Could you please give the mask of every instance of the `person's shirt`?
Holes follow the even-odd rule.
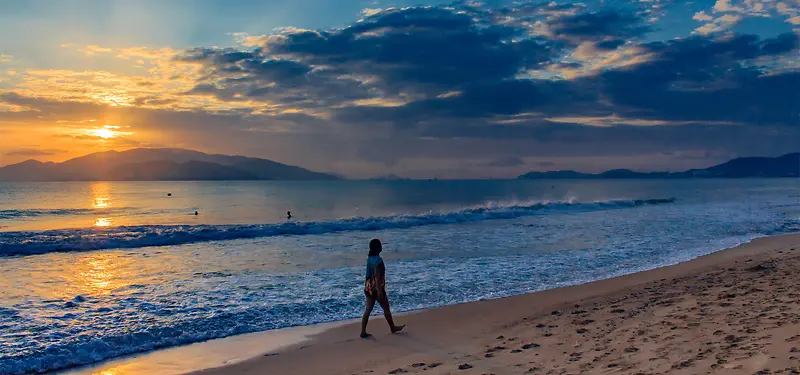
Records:
[[[368,256],[366,264],[366,275],[365,279],[382,278],[385,272],[385,266],[383,261],[381,257],[377,255],[373,256]]]

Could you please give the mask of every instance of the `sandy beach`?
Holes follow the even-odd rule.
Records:
[[[381,315],[375,316],[370,321],[371,339],[359,339],[357,324],[348,324],[322,333],[303,343],[228,366],[200,371],[195,374],[414,374],[655,374],[745,374],[800,373],[800,286],[800,234],[759,239],[747,244],[672,266],[582,285],[493,300],[436,308],[405,315],[395,319],[409,326],[402,334],[391,335]]]

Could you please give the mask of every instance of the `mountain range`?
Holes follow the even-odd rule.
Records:
[[[339,180],[339,176],[317,172],[260,158],[204,153],[192,150],[168,148],[138,148],[120,152],[115,151],[99,152],[57,163],[29,160],[0,168],[0,181],[142,181],[219,180]],[[675,178],[733,178],[756,177],[800,177],[800,153],[792,153],[775,158],[761,157],[749,157],[739,158],[704,169],[693,169],[681,172],[640,172],[624,169],[615,169],[596,174],[566,170],[526,173],[517,178],[522,179],[634,179]],[[395,180],[404,178],[393,175],[389,175],[377,179]]]
[[[681,172],[640,172],[624,169],[614,169],[597,174],[583,173],[570,170],[539,172],[530,172],[517,177],[521,179],[623,179],[674,178],[734,178],[757,177],[800,177],[800,153],[793,153],[774,158],[764,157],[746,157],[734,159],[727,162],[703,169],[693,169]]]
[[[264,159],[240,156],[210,154],[184,149],[150,148],[138,148],[120,152],[115,151],[99,152],[57,163],[29,160],[0,168],[0,181],[147,181],[170,180],[335,180],[340,178],[334,175],[317,172]]]

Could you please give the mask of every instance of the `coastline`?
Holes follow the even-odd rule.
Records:
[[[757,238],[748,243],[673,265],[579,285],[496,299],[433,308],[398,315],[398,323],[409,325],[402,334],[390,335],[381,315],[370,318],[369,331],[375,335],[371,340],[358,339],[358,322],[345,323],[312,335],[308,341],[287,345],[252,358],[219,367],[197,371],[190,374],[292,374],[414,373],[424,371],[431,374],[456,372],[468,374],[497,373],[557,373],[570,369],[591,373],[599,373],[612,370],[616,373],[656,372],[695,373],[701,369],[694,366],[708,366],[703,372],[752,373],[769,364],[780,366],[791,364],[790,356],[771,355],[763,343],[745,344],[750,336],[736,336],[742,332],[729,324],[730,333],[722,328],[707,332],[708,327],[687,317],[698,311],[710,324],[732,314],[735,302],[717,302],[717,291],[734,300],[737,293],[721,293],[743,282],[753,283],[746,277],[773,272],[779,268],[800,266],[800,233]],[[659,328],[670,331],[628,338],[627,344],[620,338],[630,336],[630,329],[620,331],[620,327],[646,323],[663,309],[685,308],[686,312],[666,314],[674,319]],[[761,293],[751,293],[749,299],[771,293],[778,300],[787,287],[775,287],[780,280],[771,280],[770,285],[748,286]],[[712,346],[712,340],[722,340],[718,350],[729,354],[711,356],[703,345]],[[658,345],[675,344],[676,337],[693,337],[697,343],[687,342],[669,349]],[[745,332],[759,333],[777,327],[754,323]],[[785,332],[796,332],[800,342],[800,315]],[[735,348],[753,348],[747,359],[736,357]],[[688,307],[675,301],[692,298],[696,305]],[[654,350],[661,353],[651,358],[638,360],[645,352],[653,356]],[[704,355],[678,360],[699,350]],[[711,305],[716,306],[715,314],[703,313]],[[635,346],[620,347],[634,344],[655,349],[645,350]],[[656,327],[648,326],[647,332],[660,332]],[[659,340],[665,336],[672,337],[667,344]],[[719,282],[701,286],[710,283],[709,275]],[[698,302],[705,297],[715,301]],[[702,289],[701,298],[693,294]],[[791,354],[788,348],[782,354]]]
[[[341,321],[307,326],[292,327],[275,330],[249,333],[167,348],[112,359],[94,364],[47,373],[62,375],[142,375],[146,374],[165,375],[175,375],[235,363],[262,355],[267,351],[278,350],[293,345],[305,344],[313,336],[332,328],[349,323],[351,321]]]

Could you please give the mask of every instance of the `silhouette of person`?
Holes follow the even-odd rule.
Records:
[[[392,334],[401,331],[406,325],[395,325],[391,314],[389,302],[385,287],[385,266],[383,260],[379,255],[382,250],[382,242],[378,239],[372,239],[369,244],[369,251],[366,266],[366,275],[364,287],[364,291],[366,298],[365,310],[362,317],[362,327],[360,337],[365,338],[372,336],[366,330],[369,318],[376,301],[380,304],[384,312],[384,316],[388,323]]]
[[[292,218],[292,216],[290,211],[287,211],[287,220],[293,219]]]
[[[199,215],[198,211],[195,211],[194,214],[195,216]]]

